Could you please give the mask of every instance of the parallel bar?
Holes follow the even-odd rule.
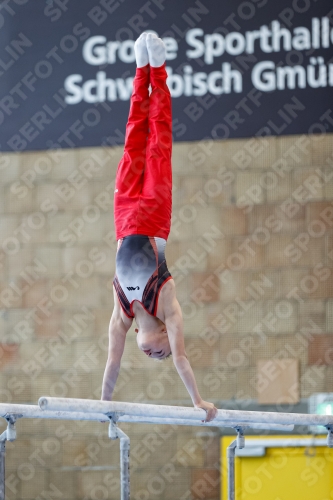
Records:
[[[288,437],[281,439],[270,439],[268,436],[263,438],[247,439],[246,444],[246,448],[257,447],[273,448],[296,447],[309,447],[326,446],[327,442],[326,438],[288,438]]]
[[[205,416],[204,410],[195,408],[144,404],[137,403],[111,402],[92,400],[42,397],[39,401],[39,406],[44,410],[51,410],[85,412],[93,412],[109,414],[118,412],[133,416],[150,417],[175,418],[195,420],[204,420]],[[333,415],[327,415],[304,414],[292,413],[267,412],[253,411],[224,410],[218,410],[218,414],[214,422],[232,422],[257,423],[297,425],[319,425],[326,426],[333,423]]]
[[[80,411],[95,412],[108,414],[117,413],[140,417],[172,418],[196,420],[204,420],[206,417],[206,412],[202,409],[183,407],[135,403],[119,402],[111,402],[95,400],[41,397],[39,400],[39,405],[42,410]]]
[[[16,415],[19,419],[22,415],[22,417],[27,418],[35,418],[69,420],[88,420],[105,421],[109,421],[109,418],[104,413],[88,412],[90,413],[84,412],[48,411],[41,411],[40,407],[36,405],[5,404],[0,403],[0,417],[4,418],[8,415]]]
[[[109,422],[109,417],[103,413],[89,412],[52,411],[42,410],[38,406],[34,405],[0,404],[0,417],[5,417],[9,415],[13,415],[24,418],[30,418],[68,420],[75,420],[98,421]],[[142,417],[127,415],[120,415],[117,422],[136,423],[159,424],[199,426],[206,427],[232,427],[241,426],[254,429],[263,430],[292,431],[294,427],[291,425],[257,424],[242,424],[235,422],[212,422],[204,423],[199,420],[182,419],[155,417]]]
[[[229,427],[234,428],[239,427],[260,430],[292,431],[295,427],[292,425],[270,424],[263,424],[235,422],[216,422],[215,420],[210,422],[203,422],[195,420],[185,419],[166,418],[150,417],[141,417],[124,415],[120,416],[118,422],[135,423],[159,424],[178,425],[194,426],[207,427]]]

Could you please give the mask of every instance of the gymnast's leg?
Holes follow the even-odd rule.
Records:
[[[133,83],[133,92],[131,98],[129,114],[126,131],[124,150],[123,156],[118,166],[115,185],[114,208],[114,214],[116,234],[117,240],[125,236],[132,234],[138,234],[137,227],[137,215],[143,183],[143,177],[146,161],[146,151],[148,131],[149,105],[149,77],[150,67],[148,63],[148,54],[146,44],[146,33],[143,33],[138,39],[135,44],[135,49],[137,64],[136,74]]]
[[[167,75],[165,64],[165,47],[163,41],[155,35],[147,34],[147,44],[150,66],[150,72],[151,94],[149,100],[149,132],[146,153],[146,163],[143,182],[139,227],[141,227],[142,233],[167,239],[170,231],[172,202],[172,172],[171,163],[172,141],[172,127],[171,96],[166,83]]]

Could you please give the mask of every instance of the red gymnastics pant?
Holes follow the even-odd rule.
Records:
[[[149,236],[156,236],[166,239],[170,233],[172,202],[172,170],[171,166],[172,132],[171,97],[166,82],[167,75],[165,65],[158,68],[153,68],[148,65],[143,68],[137,68],[133,84],[129,115],[126,130],[124,153],[118,167],[115,186],[114,209],[114,217],[117,240],[128,235],[139,234]],[[149,95],[149,82],[151,86],[151,94]]]

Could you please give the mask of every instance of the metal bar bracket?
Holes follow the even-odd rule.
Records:
[[[108,433],[109,438],[113,440],[119,439],[121,437],[119,432],[120,430],[117,425],[117,423],[118,417],[115,421],[112,417],[108,417],[110,418]]]
[[[235,427],[235,429],[237,432],[237,448],[242,449],[245,447],[245,440],[244,431],[242,427]]]
[[[4,417],[6,419],[7,423],[7,428],[0,436],[0,442],[6,443],[4,442],[9,441],[11,442],[15,440],[16,440],[17,435],[16,428],[16,421],[17,419],[22,417],[22,415],[15,415],[17,414],[9,415],[9,414]]]
[[[110,422],[117,424],[118,421],[120,417],[124,415],[124,412],[119,412],[115,411],[117,412],[107,413],[106,415],[110,420]]]

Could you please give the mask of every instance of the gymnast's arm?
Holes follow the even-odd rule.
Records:
[[[213,420],[217,414],[217,410],[213,404],[205,401],[200,396],[193,371],[186,355],[185,348],[183,330],[183,322],[181,309],[175,293],[175,287],[174,283],[171,279],[165,286],[169,285],[164,297],[163,306],[166,326],[174,364],[191,397],[193,403],[195,407],[206,409],[207,414],[206,419],[207,422]]]
[[[109,328],[109,344],[108,357],[105,369],[102,386],[102,393],[101,400],[106,400],[110,402],[118,376],[120,368],[121,360],[124,350],[126,335],[131,325],[133,320],[129,318],[123,320],[121,314],[121,307],[115,290],[113,288],[114,302],[114,309],[111,318]]]

